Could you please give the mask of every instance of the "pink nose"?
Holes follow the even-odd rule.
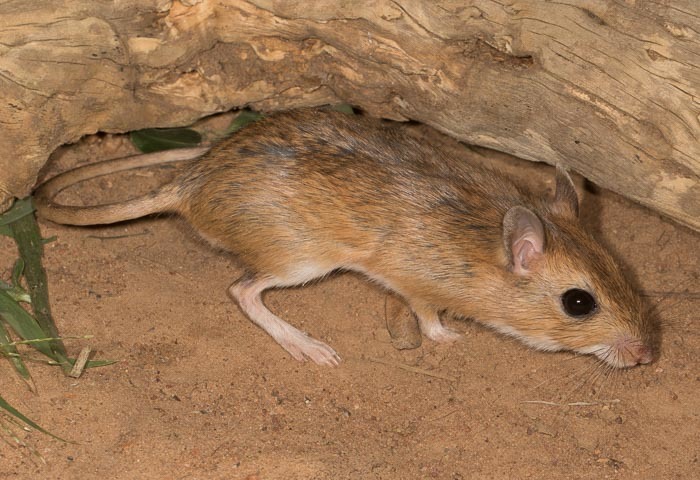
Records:
[[[653,353],[651,348],[645,345],[638,344],[631,347],[631,353],[633,358],[637,364],[647,364],[653,362]]]

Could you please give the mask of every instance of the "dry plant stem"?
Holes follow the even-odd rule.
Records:
[[[84,347],[81,351],[74,364],[73,367],[68,375],[73,378],[79,378],[84,370],[87,364],[91,350],[89,347]]]
[[[375,358],[368,358],[367,360],[371,362],[393,367],[399,368],[412,373],[423,375],[440,379],[452,382],[456,381],[455,378],[450,376],[432,372],[421,368],[415,367],[400,363],[396,362],[388,361]]]
[[[534,404],[552,406],[562,407],[575,406],[595,406],[599,405],[619,403],[619,399],[615,399],[611,400],[602,400],[594,402],[585,402],[581,401],[579,402],[559,403],[548,401],[541,401],[535,400],[527,401],[523,401],[520,403],[529,404]]]
[[[60,363],[65,373],[69,373],[72,367],[68,361],[65,347],[59,338],[59,334],[51,315],[48,293],[48,286],[46,274],[41,262],[43,254],[43,244],[39,229],[34,215],[26,215],[10,224],[10,225],[19,253],[25,264],[24,274],[32,301],[32,306],[36,320],[44,332],[46,336],[51,338],[49,345],[55,356],[55,360]]]

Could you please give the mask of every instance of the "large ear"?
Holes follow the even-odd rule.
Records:
[[[514,206],[506,213],[503,220],[503,241],[509,261],[509,269],[519,275],[528,275],[532,270],[534,261],[543,256],[545,238],[542,222],[533,212],[523,206]]]
[[[551,210],[555,215],[567,218],[574,219],[578,218],[579,210],[579,203],[577,193],[575,187],[571,178],[565,169],[561,165],[557,165],[556,170],[556,189],[554,199],[551,205]]]

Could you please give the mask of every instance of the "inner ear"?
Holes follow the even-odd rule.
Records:
[[[552,212],[556,215],[573,219],[577,218],[579,213],[579,203],[577,193],[573,182],[567,171],[561,166],[557,164],[556,171],[556,187],[554,199],[551,205]]]
[[[511,207],[505,215],[503,221],[503,239],[505,248],[509,261],[509,270],[519,275],[527,275],[533,270],[536,260],[543,256],[545,238],[542,222],[531,210],[521,206]]]

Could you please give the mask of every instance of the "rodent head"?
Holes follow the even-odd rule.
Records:
[[[507,323],[488,322],[499,330],[517,337],[534,347],[545,350],[570,350],[584,354],[593,354],[611,366],[621,368],[650,363],[653,359],[651,340],[653,328],[649,317],[645,313],[641,299],[624,277],[613,259],[590,235],[581,229],[578,220],[578,199],[572,181],[565,171],[558,168],[555,199],[540,210],[541,218],[528,208],[518,206],[511,208],[503,219],[503,240],[508,263],[506,279],[513,287],[507,290],[518,297],[512,303],[519,306],[528,305],[524,312],[513,312]]]

